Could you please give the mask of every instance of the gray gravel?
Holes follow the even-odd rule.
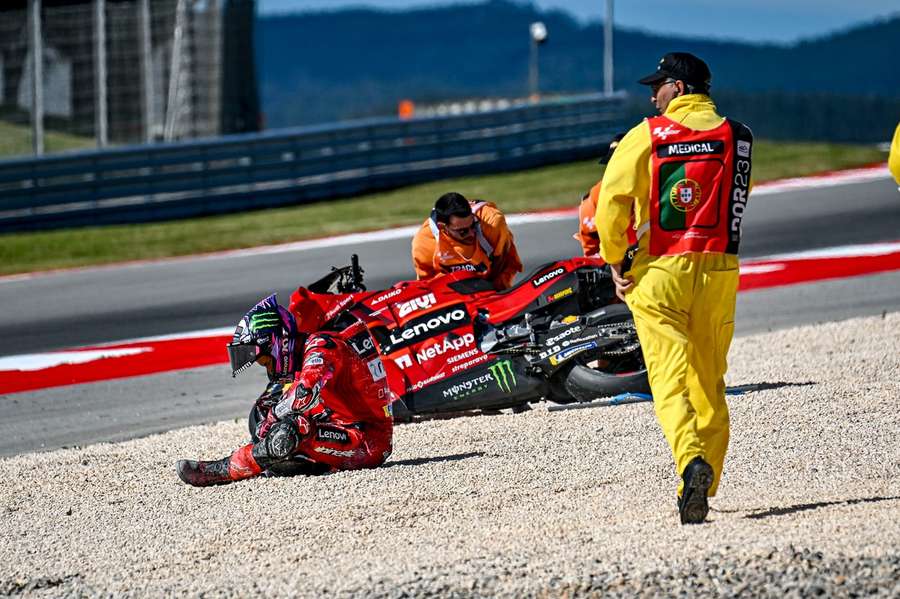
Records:
[[[900,317],[898,313],[736,339],[730,357],[729,385],[761,384],[764,389],[731,398],[732,442],[724,479],[707,525],[683,527],[677,523],[674,473],[669,452],[648,404],[551,413],[541,406],[527,413],[427,422],[397,427],[394,453],[386,468],[314,478],[264,478],[213,489],[188,488],[175,477],[174,462],[181,457],[219,458],[247,437],[244,421],[193,427],[137,440],[0,459],[0,595],[37,597],[198,595],[353,596],[762,596],[900,596],[900,380]]]

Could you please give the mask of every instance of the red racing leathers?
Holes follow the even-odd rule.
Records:
[[[389,392],[384,368],[377,355],[364,360],[340,337],[322,333],[309,335],[304,347],[302,367],[265,406],[267,413],[257,432],[259,443],[246,445],[232,454],[229,470],[233,480],[254,476],[267,468],[265,452],[258,446],[265,444],[269,433],[282,423],[287,422],[296,425],[298,442],[291,453],[293,460],[302,460],[321,465],[332,471],[376,467],[383,463],[391,453],[393,424],[389,406]]]

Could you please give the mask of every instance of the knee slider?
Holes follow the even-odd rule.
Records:
[[[299,433],[295,425],[289,421],[280,421],[273,425],[264,439],[255,444],[253,448],[253,455],[261,467],[268,468],[269,465],[288,459],[294,454],[301,440]]]

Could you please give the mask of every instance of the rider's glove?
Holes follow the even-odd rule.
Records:
[[[293,421],[296,426],[298,432],[301,439],[306,438],[311,432],[312,428],[310,420],[304,416],[299,414],[291,413],[287,419]],[[274,410],[267,415],[267,417],[259,425],[257,429],[257,439],[264,439],[268,434],[273,425],[280,420],[274,416]]]
[[[256,431],[256,438],[261,439],[265,438],[271,428],[277,421],[272,411],[270,411],[262,421],[258,425]]]
[[[263,414],[267,414],[275,404],[281,400],[285,386],[289,385],[291,380],[282,378],[269,383],[264,391],[256,401],[256,405]]]
[[[277,419],[281,419],[293,413],[305,414],[318,412],[321,404],[320,388],[319,384],[315,384],[311,389],[301,383],[297,382],[286,388],[281,398],[274,406],[273,411]]]

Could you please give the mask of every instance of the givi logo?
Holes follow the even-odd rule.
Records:
[[[398,304],[398,316],[402,318],[414,312],[427,309],[435,305],[437,300],[432,292],[427,294]]]

